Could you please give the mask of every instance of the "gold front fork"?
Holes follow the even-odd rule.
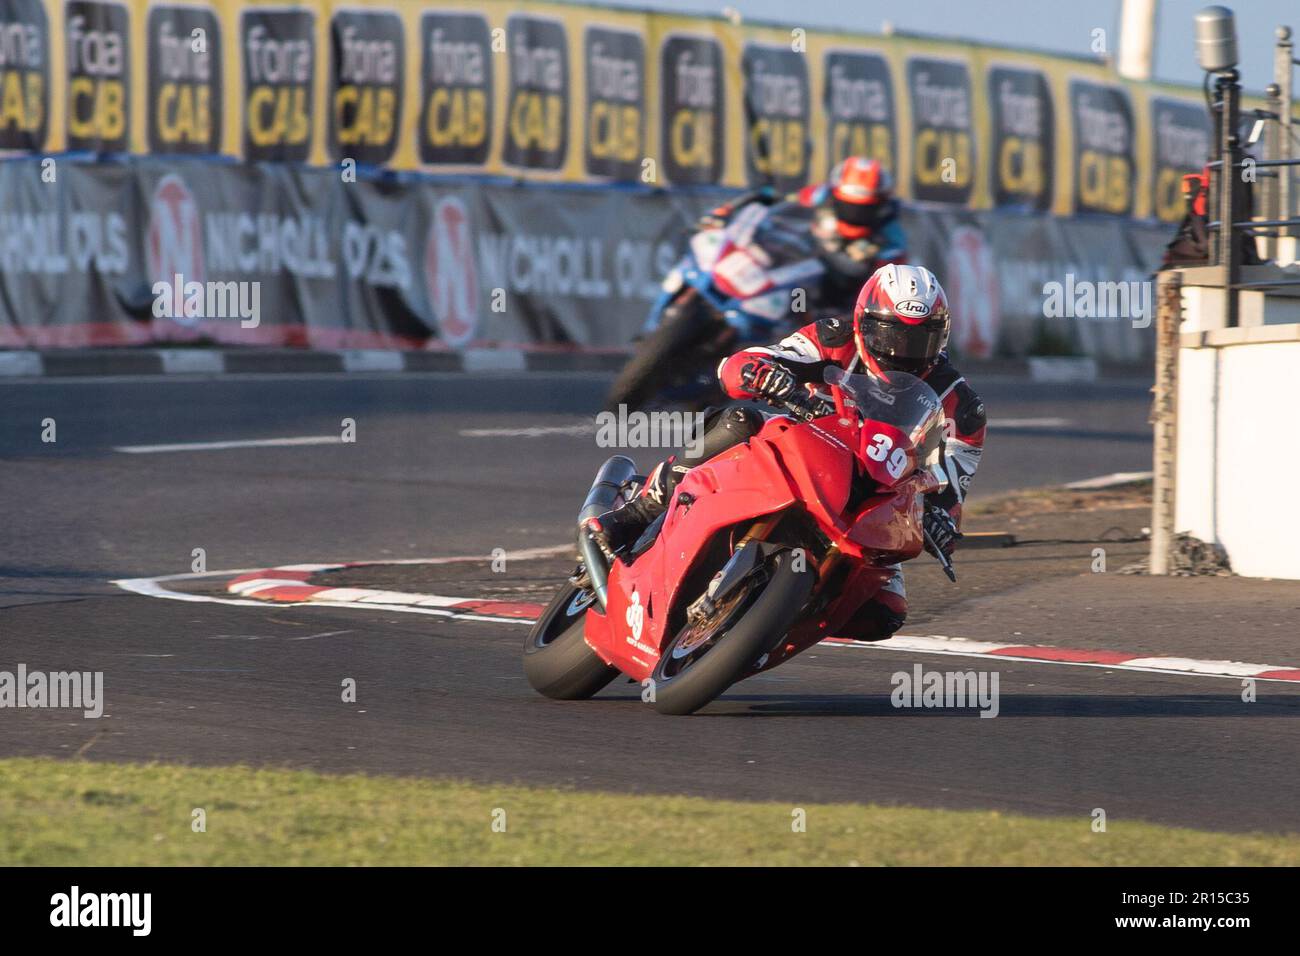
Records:
[[[830,579],[833,571],[843,559],[844,556],[836,544],[831,544],[817,570],[818,574],[818,580],[814,590],[814,594],[820,593]]]
[[[844,557],[837,545],[831,544],[820,564],[815,569],[818,575],[818,580],[813,593],[818,593],[825,585],[833,571]],[[737,550],[745,544],[752,540],[765,540],[767,536],[776,526],[779,522],[779,517],[768,517],[755,522],[733,549]]]
[[[755,522],[742,538],[734,547],[733,551],[738,550],[751,540],[765,540],[767,536],[779,522],[779,517],[768,517]]]

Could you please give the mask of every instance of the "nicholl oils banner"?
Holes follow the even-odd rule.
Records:
[[[737,188],[768,183],[789,190],[818,177],[847,154],[872,154],[892,168],[903,198],[944,208],[995,209],[1174,221],[1182,214],[1179,177],[1203,164],[1210,126],[1198,90],[1122,82],[1098,61],[899,36],[872,37],[577,5],[494,0],[360,0],[287,4],[270,0],[0,0],[0,152],[185,155],[507,177],[527,181]]]

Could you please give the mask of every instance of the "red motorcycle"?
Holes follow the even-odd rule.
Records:
[[[567,700],[590,698],[621,673],[643,684],[645,697],[660,713],[689,714],[708,704],[738,680],[775,667],[845,626],[891,577],[890,565],[916,557],[924,550],[923,497],[947,482],[940,462],[944,416],[939,398],[926,383],[908,373],[851,374],[832,366],[825,374],[830,393],[798,394],[778,406],[785,414],[769,419],[756,436],[692,469],[682,480],[668,509],[627,554],[610,563],[582,528],[583,521],[631,501],[643,480],[628,457],[613,456],[600,468],[579,516],[579,567],[529,632],[523,665],[531,686],[548,697]],[[940,555],[946,573],[955,581],[950,564]]]

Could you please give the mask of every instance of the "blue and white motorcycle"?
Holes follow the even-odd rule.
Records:
[[[703,227],[692,236],[685,255],[663,280],[661,292],[650,310],[634,354],[613,383],[606,404],[612,411],[622,404],[633,410],[647,405],[685,403],[699,408],[722,399],[714,371],[720,360],[741,347],[776,340],[818,316],[825,269],[810,231],[814,210],[797,202],[785,201],[770,206],[756,201],[739,208],[725,225]]]

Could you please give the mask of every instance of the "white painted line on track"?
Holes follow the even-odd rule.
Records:
[[[917,636],[896,635],[884,641],[870,642],[872,646],[886,646],[890,649],[923,652],[950,653],[954,643],[959,644],[963,654],[986,655],[993,651],[1011,647],[1025,646],[1020,644],[982,642],[960,638],[951,638],[939,635]]]
[[[376,564],[439,564],[487,560],[482,554],[375,562],[355,562],[345,565],[302,564],[270,569],[219,571],[116,580],[111,583],[140,595],[176,600],[269,608],[311,606],[432,615],[464,621],[532,625],[535,618],[476,612],[470,605],[508,606],[512,603],[485,598],[472,598],[360,588],[324,588],[304,585],[302,581],[266,576],[278,571],[313,571]],[[1273,683],[1300,683],[1300,668],[1222,660],[1200,660],[1180,657],[1144,656],[1116,650],[1078,650],[1018,643],[976,641],[941,635],[897,635],[884,641],[868,642],[828,639],[820,647],[878,650],[921,655],[951,656],[1032,664],[1100,668],[1104,670],[1241,680],[1246,678]],[[274,588],[305,588],[316,592],[303,600],[265,601],[189,594],[164,587],[162,582],[238,576],[258,576],[226,586],[232,593],[253,594]],[[554,556],[572,550],[568,544],[506,552],[507,559]]]
[[[465,372],[471,373],[482,372],[526,372],[526,357],[524,351],[512,349],[467,348],[462,353],[462,360]]]
[[[826,648],[879,650],[930,655],[981,658],[987,661],[1004,661],[1044,665],[1098,668],[1115,671],[1129,671],[1177,676],[1208,677],[1241,681],[1246,675],[1258,681],[1296,684],[1295,678],[1258,677],[1258,670],[1290,670],[1286,667],[1226,662],[1195,661],[1183,658],[1137,658],[1118,663],[1075,661],[1000,654],[992,655],[989,649],[1023,645],[992,645],[952,637],[896,635],[888,640],[873,642],[823,642],[816,646]],[[1224,669],[1231,672],[1216,672],[1210,665],[1228,664]]]
[[[1254,677],[1260,665],[1224,660],[1199,660],[1180,657],[1170,657],[1150,656],[1152,657],[1136,658],[1125,662],[1125,667],[1155,671],[1169,671],[1204,673],[1228,677]]]
[[[286,585],[286,580],[282,578],[260,578],[229,585],[228,590],[232,593],[243,595],[250,595],[262,590],[273,587],[281,587]]]
[[[988,427],[992,430],[1007,430],[1063,427],[1074,424],[1073,420],[1057,417],[1040,417],[1038,418],[1016,418],[994,419],[989,422]]]
[[[597,429],[595,422],[565,426],[542,426],[515,428],[492,428],[462,429],[457,433],[463,437],[486,438],[512,438],[516,437],[531,438],[559,435],[574,436],[583,436],[596,433]]]
[[[422,614],[450,618],[466,622],[507,623],[532,625],[534,621],[526,619],[470,613],[444,608],[413,605],[392,605],[363,603],[344,601],[339,603],[320,599],[295,605],[285,604],[275,605],[264,602],[256,602],[265,607],[309,606],[318,607],[362,609],[389,612]],[[458,602],[466,599],[460,598]]]
[[[266,570],[266,568],[179,573],[170,575],[112,580],[112,584],[132,593],[160,599],[251,607],[269,608],[307,605],[345,607],[408,612],[450,617],[468,621],[488,621],[502,623],[532,623],[520,618],[470,614],[441,608],[440,604],[465,602],[467,598],[444,598],[432,595],[420,595],[422,606],[384,605],[376,603],[313,601],[271,603],[266,601],[187,593],[166,588],[163,583],[228,577],[233,578]],[[489,554],[353,562],[357,565],[377,564],[390,565],[438,565],[492,560],[494,556]],[[508,562],[552,557],[577,551],[574,544],[550,545],[508,551],[499,556]],[[276,569],[313,572],[340,567],[336,564],[305,563],[282,566]],[[284,579],[262,579],[257,583],[287,584]],[[374,591],[362,589],[362,593],[369,595]],[[340,592],[347,589],[331,589]]]
[[[18,377],[41,376],[43,371],[43,360],[39,353],[31,351],[0,351],[0,376],[6,377],[13,376]]]
[[[224,358],[222,354],[200,349],[162,349],[157,351],[164,374],[172,375],[181,374],[218,374],[224,371]]]
[[[380,564],[385,565],[433,565],[492,560],[495,556],[490,554],[439,557],[352,562],[356,565]],[[498,557],[507,561],[551,557],[566,553],[577,553],[576,543],[535,547],[506,552]],[[292,565],[284,566],[283,570],[305,570],[320,571],[337,565]]]
[[[531,620],[521,618],[469,613],[433,606],[413,606],[321,600],[271,603],[266,601],[221,597],[175,591],[165,587],[161,582],[232,576],[252,571],[229,570],[200,573],[171,575],[153,578],[119,579],[109,582],[127,591],[143,596],[195,603],[207,603],[260,608],[264,610],[303,606],[361,609],[437,616],[472,622],[532,624]],[[460,603],[469,599],[442,599]],[[471,560],[483,560],[477,556]]]
[[[147,445],[115,446],[115,451],[131,454],[140,454],[270,447],[286,447],[335,444],[343,444],[340,435],[329,436],[306,436],[266,439],[239,440]]]
[[[349,373],[362,372],[401,372],[404,368],[404,361],[402,353],[398,351],[357,349],[359,350],[345,350],[341,352],[344,370]]]
[[[1069,483],[1064,486],[1072,490],[1098,490],[1141,481],[1153,479],[1153,471],[1140,471],[1138,472],[1117,472]]]
[[[264,601],[214,597],[216,596],[190,594],[172,590],[162,586],[161,582],[181,580],[194,580],[213,577],[236,576],[242,573],[251,573],[253,569],[179,574],[148,578],[119,579],[109,582],[127,591],[149,597],[198,603],[214,603],[265,608],[268,604]]]

